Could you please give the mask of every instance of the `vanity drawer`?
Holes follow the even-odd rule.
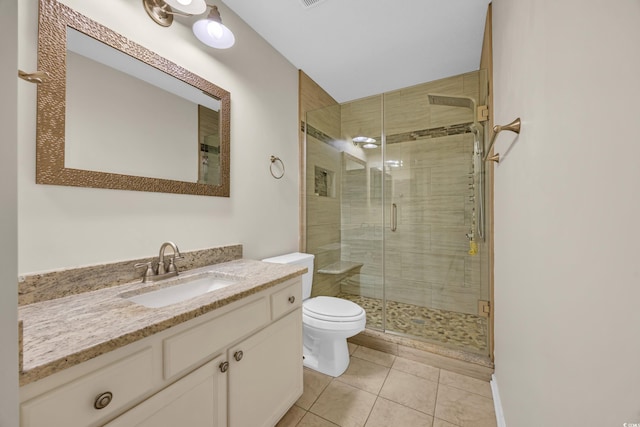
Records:
[[[302,287],[300,279],[294,279],[290,285],[281,290],[276,292],[271,295],[271,303],[272,319],[276,319],[280,317],[284,314],[302,305]]]
[[[137,398],[152,390],[154,384],[153,365],[153,353],[150,347],[48,392],[26,402],[21,405],[21,427],[28,427],[50,426],[83,427],[94,425],[97,421],[110,415],[114,415]],[[103,398],[102,402],[105,406],[99,409],[99,395]],[[112,398],[105,397],[107,393],[111,393]]]
[[[164,378],[168,379],[189,368],[194,368],[228,345],[263,326],[269,322],[269,309],[267,297],[263,297],[204,323],[165,339],[163,343],[164,361]]]

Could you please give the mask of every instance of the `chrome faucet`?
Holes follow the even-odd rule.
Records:
[[[181,259],[182,257],[176,244],[172,242],[168,241],[162,244],[160,248],[157,264],[157,268],[154,268],[154,262],[152,261],[135,264],[136,268],[144,267],[145,271],[142,278],[142,283],[157,281],[178,275],[178,269],[175,263],[175,259]],[[173,251],[173,254],[170,259],[168,265],[165,261],[165,251],[167,247],[171,247]]]

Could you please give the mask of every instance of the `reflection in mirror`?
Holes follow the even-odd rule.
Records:
[[[219,125],[219,116],[218,112],[201,105],[198,106],[198,118],[199,122],[198,129],[199,154],[198,173],[198,182],[204,184],[219,185],[220,177],[220,148]]]
[[[198,152],[198,138],[199,126],[219,131],[218,118],[220,102],[189,85],[75,30],[67,27],[67,46],[65,167],[98,171],[211,184],[219,183],[220,179],[211,173],[211,180],[198,181],[196,163]],[[206,123],[199,111],[206,104],[210,113],[205,118],[216,122],[211,124]],[[212,165],[211,171],[219,172],[219,165]],[[219,140],[219,135],[210,135]]]
[[[41,0],[39,36],[39,67],[52,73],[52,84],[42,85],[38,93],[37,183],[221,196],[229,196],[229,160],[230,142],[229,93],[53,0]]]

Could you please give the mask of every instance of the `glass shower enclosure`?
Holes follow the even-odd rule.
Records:
[[[486,173],[482,160],[486,128],[478,119],[478,107],[486,102],[486,73],[481,70],[309,112],[306,117],[306,251],[316,256],[312,295],[331,295],[355,301],[367,310],[367,328],[489,357],[489,323],[483,308],[489,300],[488,214]]]

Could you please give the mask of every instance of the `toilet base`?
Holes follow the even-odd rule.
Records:
[[[327,338],[319,339],[312,337],[306,333],[304,334],[303,357],[303,365],[311,369],[330,376],[337,377],[343,374],[349,366],[350,359],[347,342],[345,337],[335,338]]]

